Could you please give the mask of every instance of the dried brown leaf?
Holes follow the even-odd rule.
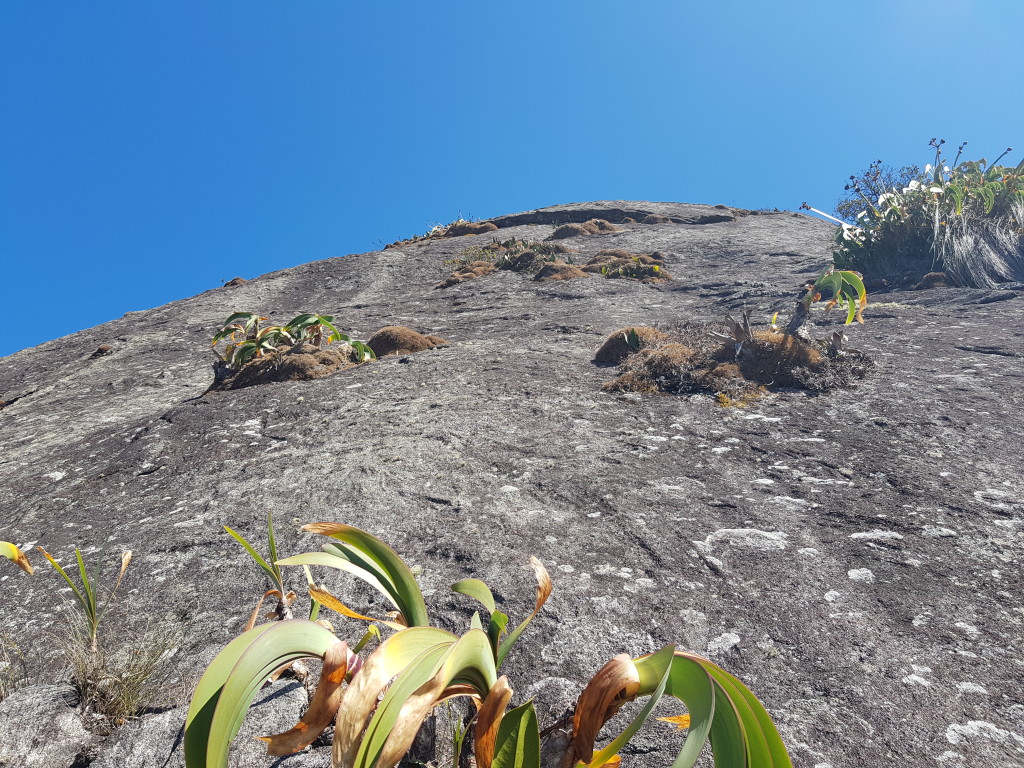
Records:
[[[344,692],[342,686],[348,671],[351,654],[346,643],[339,640],[328,648],[324,656],[320,680],[308,709],[297,724],[287,731],[272,736],[258,737],[268,743],[268,754],[277,756],[286,755],[299,751],[314,741],[327,727],[337,712]]]

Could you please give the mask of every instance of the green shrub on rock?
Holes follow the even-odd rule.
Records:
[[[990,164],[985,160],[959,162],[965,143],[961,145],[953,163],[948,166],[942,155],[943,140],[930,140],[935,152],[934,162],[902,188],[894,187],[874,197],[876,190],[866,189],[854,178],[854,188],[865,204],[852,225],[842,221],[837,237],[836,265],[842,269],[856,269],[872,277],[911,273],[918,278],[926,272],[944,272],[953,284],[969,287],[990,288],[1001,282],[1024,280],[1024,161],[1013,167],[998,164],[1011,147]]]

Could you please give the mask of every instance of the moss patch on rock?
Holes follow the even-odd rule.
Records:
[[[571,223],[559,226],[546,240],[556,240],[572,237],[621,232],[624,230],[604,219],[595,218],[581,223]]]
[[[409,354],[435,347],[447,345],[448,341],[438,336],[422,334],[410,328],[402,326],[386,326],[377,331],[366,343],[373,350],[375,355],[379,358],[392,354]]]
[[[447,278],[436,286],[438,288],[447,288],[458,284],[487,274],[496,270],[497,268],[493,262],[480,260],[481,261],[473,261],[458,268]]]

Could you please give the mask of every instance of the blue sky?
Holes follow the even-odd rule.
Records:
[[[466,2],[151,2],[89,1],[0,4],[0,322],[0,355],[218,286],[238,274],[246,278],[308,261],[370,250],[458,217],[481,218],[556,204],[604,199],[657,200],[795,209],[805,200],[831,211],[847,177],[878,158],[894,165],[928,162],[930,137],[969,141],[966,157],[993,156],[1021,141],[1024,107],[1017,96],[1024,4],[1017,0],[929,0],[691,3],[683,0]],[[1024,143],[1006,161],[1020,162]]]

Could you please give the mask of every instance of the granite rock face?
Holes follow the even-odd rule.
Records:
[[[493,219],[497,232],[424,241],[295,267],[123,318],[0,360],[0,539],[41,544],[67,564],[76,544],[111,577],[122,548],[136,552],[121,592],[131,611],[186,630],[177,673],[186,687],[242,625],[266,584],[223,525],[263,543],[267,511],[274,512],[282,555],[318,549],[318,537],[298,531],[300,524],[322,520],[348,522],[381,536],[416,567],[436,624],[453,630],[467,626],[472,606],[446,587],[467,576],[485,579],[514,621],[533,608],[532,553],[547,564],[555,593],[505,665],[519,702],[534,691],[543,726],[566,710],[598,667],[618,652],[640,655],[671,642],[714,659],[745,681],[772,712],[797,766],[843,768],[891,764],[996,767],[1024,764],[1024,679],[1021,599],[1024,306],[1020,284],[992,290],[940,288],[872,295],[864,325],[851,328],[848,343],[872,357],[876,368],[854,388],[821,395],[782,391],[741,408],[722,408],[711,395],[610,394],[600,390],[617,372],[592,360],[614,329],[714,320],[752,308],[755,325],[790,311],[801,287],[829,264],[832,227],[808,216],[667,203],[606,202],[561,206]],[[213,379],[208,341],[227,315],[241,309],[285,320],[305,310],[333,314],[340,329],[363,340],[384,326],[404,326],[449,340],[450,345],[388,357],[320,379],[205,393]],[[582,265],[603,248],[660,255],[673,279],[659,284],[595,276],[547,282],[503,269],[438,290],[459,252],[500,236],[545,240],[559,226],[603,218],[623,231],[562,239]],[[39,661],[55,655],[47,633],[59,629],[59,577],[36,556],[37,576],[0,568],[0,614],[9,633]],[[69,757],[86,754],[99,765],[147,765],[137,744],[143,731],[170,745],[188,699],[178,695],[166,707],[102,738],[54,732]],[[633,766],[669,765],[671,734],[652,723],[637,736],[624,758]],[[358,611],[387,610],[364,585],[327,574],[321,578]],[[328,765],[326,746],[277,763],[240,745],[233,760],[240,765]],[[812,315],[820,337],[842,320],[838,312]],[[340,635],[357,640],[362,627],[335,616]],[[0,755],[17,743],[0,734]],[[301,592],[299,570],[288,583]]]

